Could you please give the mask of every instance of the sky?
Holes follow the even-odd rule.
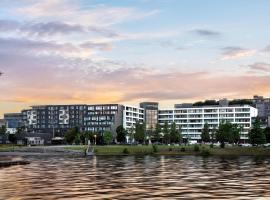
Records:
[[[259,95],[270,96],[270,0],[128,0],[13,0],[0,0],[0,69],[3,73],[0,77],[0,118],[7,112],[17,112],[32,105],[49,104],[78,104],[121,103],[136,105],[142,101],[158,101],[162,107],[170,107],[175,103],[192,102],[206,99],[237,98],[250,98],[255,94]]]

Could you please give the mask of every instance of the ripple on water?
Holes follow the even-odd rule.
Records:
[[[130,156],[119,157],[113,156],[103,156],[90,159],[78,158],[46,157],[47,158],[28,157],[32,164],[21,166],[14,166],[0,169],[0,199],[99,199],[103,198],[108,199],[134,199],[147,198],[162,199],[167,198],[190,199],[194,198],[201,199],[254,199],[254,197],[260,197],[265,199],[270,197],[270,179],[268,178],[270,174],[270,159],[268,158],[258,160],[251,157],[227,158],[210,157],[206,158],[191,156],[168,157],[164,156],[140,156],[142,157]]]

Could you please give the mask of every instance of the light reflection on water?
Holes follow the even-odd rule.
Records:
[[[210,157],[206,158],[193,156],[165,157],[167,156],[144,156],[140,157],[132,156],[101,156],[90,159],[80,158],[50,157],[40,158],[28,157],[32,164],[21,166],[14,166],[0,169],[0,199],[99,199],[103,198],[112,199],[135,199],[148,198],[163,199],[167,198],[188,199],[256,199],[259,197],[270,199],[270,158],[258,159],[251,157],[225,158],[215,157]]]

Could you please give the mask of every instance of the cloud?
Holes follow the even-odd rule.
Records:
[[[119,34],[114,31],[104,27],[92,26],[85,26],[78,24],[71,24],[57,21],[43,22],[20,22],[13,20],[0,20],[0,31],[5,32],[15,32],[24,33],[28,35],[47,36],[58,35],[77,34],[84,35],[88,35],[88,36],[92,33],[103,36],[108,37],[117,37],[118,35]]]
[[[192,30],[191,32],[200,36],[205,37],[209,37],[213,38],[214,37],[218,37],[222,35],[220,32],[207,29],[194,29],[196,30]]]
[[[270,87],[270,75],[265,74],[257,75],[217,74],[210,71],[185,72],[175,69],[166,69],[162,70],[141,65],[135,65],[120,61],[114,60],[104,60],[96,61],[91,59],[73,58],[57,56],[50,56],[34,57],[28,54],[4,54],[0,50],[0,68],[5,72],[5,76],[1,77],[0,86],[1,89],[0,98],[1,103],[7,99],[26,104],[55,103],[91,103],[130,102],[144,100],[165,101],[170,100],[189,101],[193,99],[219,98],[226,97],[230,98],[247,97],[253,94],[258,93],[269,95]]]
[[[88,49],[98,49],[104,51],[111,51],[113,47],[110,43],[100,43],[88,41],[89,42],[85,42],[81,44],[80,43],[80,47]]]
[[[70,43],[62,43],[54,41],[31,40],[24,38],[0,38],[0,53],[10,55],[14,54],[21,55],[26,55],[24,54],[30,55],[34,58],[36,56],[52,56],[52,57],[57,55],[61,57],[61,56],[65,56],[75,58],[86,57],[90,57],[94,51],[98,50],[99,51],[108,51],[112,50],[112,45],[109,43],[101,42],[93,42],[89,41],[78,44]]]
[[[257,71],[260,72],[270,72],[270,65],[269,63],[261,62],[256,62],[256,63],[245,66],[246,67],[247,67],[251,70]]]
[[[265,47],[263,51],[268,52],[270,52],[270,45],[266,46],[268,47]]]
[[[240,59],[241,58],[253,56],[257,51],[255,50],[251,50],[240,47],[234,46],[230,46],[222,48],[222,60],[236,59]]]
[[[92,6],[84,7],[83,4],[80,5],[70,1],[64,0],[50,0],[46,1],[39,1],[29,4],[24,5],[24,6],[17,9],[17,12],[22,14],[30,19],[41,19],[63,21],[67,21],[71,23],[84,25],[89,26],[108,26],[119,23],[132,20],[138,20],[158,14],[161,11],[157,10],[153,10],[142,12],[132,7],[128,7],[106,6],[102,4]]]

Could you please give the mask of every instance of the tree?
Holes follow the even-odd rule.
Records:
[[[78,138],[79,136],[78,132],[78,128],[75,127],[70,129],[65,133],[64,137],[67,143],[70,144],[72,144],[76,139],[76,142],[78,142]]]
[[[216,139],[217,129],[215,125],[211,131],[210,140],[211,138],[211,143],[215,143],[214,142]]]
[[[142,143],[144,142],[145,138],[145,125],[138,122],[136,122],[135,127],[135,133],[134,137],[137,142]]]
[[[154,133],[154,139],[153,137],[154,141],[159,142],[160,140],[161,127],[159,123],[157,123],[156,126]]]
[[[249,137],[251,145],[252,144],[262,144],[266,143],[266,139],[264,130],[261,128],[261,124],[258,118],[256,118],[252,125],[252,127],[249,132]]]
[[[117,138],[116,136],[117,141],[121,143],[125,143],[126,141],[126,136],[127,132],[126,131],[122,125],[120,125],[116,128]]]
[[[264,131],[265,132],[266,140],[267,143],[270,143],[270,127],[266,127]]]
[[[109,131],[105,131],[103,135],[103,141],[106,142],[104,143],[108,145],[109,144],[113,141],[113,136],[111,132]]]
[[[163,130],[165,143],[169,144],[170,142],[170,135],[168,126],[168,122],[167,121],[164,123]]]
[[[16,130],[16,134],[21,134],[25,132],[25,126],[20,126],[22,127],[17,127]]]
[[[0,128],[0,134],[2,134],[2,135],[6,133],[7,130],[6,125],[2,125]]]
[[[176,127],[176,123],[174,121],[172,124],[171,122],[170,133],[170,140],[172,143],[176,143],[179,142],[180,136],[179,138],[179,133]]]
[[[209,127],[208,123],[205,123],[201,133],[201,138],[203,142],[210,142],[210,140]]]
[[[15,134],[10,134],[8,135],[8,139],[13,145],[15,143],[17,139]]]
[[[231,129],[232,139],[231,141],[236,144],[239,142],[240,138],[240,134],[242,131],[243,127],[236,124],[232,124]]]
[[[225,142],[228,142],[229,138],[229,135],[231,131],[231,123],[227,122],[223,123],[225,122],[221,122],[216,133],[216,137],[217,141],[219,141],[221,143],[221,147],[224,147]]]

